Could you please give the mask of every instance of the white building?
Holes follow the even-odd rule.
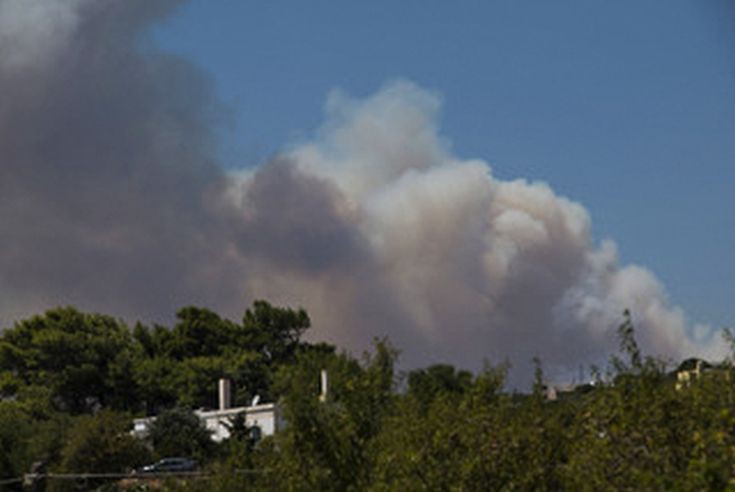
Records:
[[[259,430],[253,431],[258,435],[263,437],[271,435],[283,428],[284,422],[275,403],[265,403],[244,407],[240,407],[212,410],[207,411],[203,410],[198,410],[194,412],[204,423],[207,429],[212,432],[211,436],[214,441],[219,442],[228,438],[230,434],[228,427],[231,423],[233,418],[239,414],[244,414],[246,427]]]
[[[248,428],[255,429],[256,434],[263,437],[271,435],[283,428],[285,424],[278,407],[275,403],[268,403],[258,404],[256,399],[251,406],[230,408],[230,380],[222,379],[219,383],[219,409],[213,410],[197,410],[193,412],[203,421],[206,428],[211,431],[212,440],[219,442],[228,438],[230,434],[229,427],[236,415],[244,415],[245,423]],[[144,439],[148,434],[149,429],[156,416],[134,419],[132,435]]]

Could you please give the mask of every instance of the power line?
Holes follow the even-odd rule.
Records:
[[[19,483],[23,481],[23,477],[16,477],[18,478],[4,479],[0,480],[0,486],[4,485],[8,485],[16,483]]]

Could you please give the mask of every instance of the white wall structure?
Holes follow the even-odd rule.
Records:
[[[244,414],[246,426],[250,428],[259,427],[261,437],[272,435],[283,428],[285,424],[278,407],[275,403],[266,403],[252,406],[212,410],[198,410],[194,412],[200,419],[207,429],[211,431],[212,441],[219,442],[228,438],[230,434],[228,427],[237,415]],[[132,435],[142,439],[147,436],[151,424],[155,421],[156,417],[134,419]]]
[[[247,427],[252,428],[256,427],[260,429],[260,435],[264,437],[271,435],[283,428],[284,423],[277,406],[275,403],[267,403],[246,407],[231,408],[223,410],[199,411],[194,412],[204,423],[207,429],[212,432],[212,439],[217,442],[227,439],[230,435],[228,427],[236,415],[244,413],[245,421]]]
[[[133,429],[131,432],[132,435],[140,439],[147,438],[150,426],[155,419],[155,417],[146,417],[142,418],[134,419],[133,424]]]
[[[230,436],[229,428],[237,415],[244,415],[245,425],[249,428],[258,428],[257,435],[263,437],[271,435],[283,428],[285,424],[278,407],[275,403],[268,403],[258,404],[258,397],[254,398],[252,406],[230,408],[231,396],[231,383],[229,379],[222,378],[218,383],[219,409],[213,410],[196,410],[195,413],[211,433],[211,438],[216,442],[221,442]],[[150,426],[155,420],[156,416],[134,419],[132,434],[139,438],[145,438],[148,434]],[[322,392],[326,394],[326,373],[322,370]]]

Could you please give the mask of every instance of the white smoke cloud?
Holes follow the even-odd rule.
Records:
[[[372,337],[388,335],[401,350],[407,366],[444,360],[476,369],[485,357],[497,361],[509,358],[518,367],[517,378],[529,375],[527,362],[537,354],[552,372],[574,371],[579,363],[600,362],[616,347],[615,332],[624,309],[630,309],[645,349],[668,356],[713,355],[719,349],[708,326],[688,324],[682,310],[669,304],[661,284],[644,267],[619,265],[614,242],[593,243],[586,209],[538,182],[498,180],[486,161],[459,159],[439,132],[440,97],[408,82],[394,82],[363,101],[336,92],[328,98],[326,121],[314,140],[293,146],[271,161],[256,168],[227,173],[214,163],[212,148],[219,108],[207,77],[183,59],[141,48],[140,38],[149,26],[178,5],[178,1],[116,0],[0,0],[0,323],[5,327],[13,320],[62,303],[133,319],[164,321],[185,304],[203,304],[235,317],[256,297],[307,308],[314,320],[313,338],[326,338],[356,352],[367,348]]]
[[[637,265],[619,266],[614,242],[593,243],[589,215],[581,205],[554,193],[547,184],[523,180],[505,181],[494,178],[489,164],[480,160],[463,160],[451,154],[448,141],[439,136],[437,118],[441,103],[437,96],[408,82],[396,82],[363,101],[355,101],[341,94],[328,98],[327,119],[316,140],[293,147],[284,158],[299,180],[317,180],[330,190],[331,209],[342,210],[341,228],[352,238],[349,248],[360,248],[347,265],[326,255],[318,272],[308,271],[299,263],[268,262],[268,255],[250,270],[251,292],[265,289],[272,298],[305,303],[315,315],[318,334],[349,347],[364,345],[367,335],[387,334],[398,340],[409,362],[443,359],[475,367],[484,356],[497,360],[508,356],[522,366],[536,354],[557,373],[573,370],[580,363],[598,362],[616,349],[616,330],[625,308],[631,310],[644,349],[673,358],[695,354],[721,355],[719,342],[707,326],[689,327],[681,308],[669,306],[664,290],[651,272]],[[240,193],[247,197],[252,181],[273,165],[267,164],[253,175],[238,179]],[[304,234],[320,225],[320,215],[302,214]],[[293,218],[291,206],[280,210],[269,220]],[[293,245],[299,249],[299,238],[293,238]]]

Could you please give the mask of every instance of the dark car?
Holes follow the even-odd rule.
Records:
[[[199,463],[195,460],[185,458],[174,457],[170,458],[165,458],[155,463],[144,466],[136,470],[136,473],[143,474],[165,473],[184,472],[193,472],[199,470]]]

